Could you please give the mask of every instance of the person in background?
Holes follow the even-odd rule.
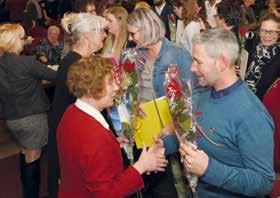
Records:
[[[78,13],[80,12],[89,13],[95,15],[96,15],[97,11],[96,10],[96,5],[95,0],[75,0],[75,2],[74,11]]]
[[[262,12],[260,14],[259,21],[262,21],[262,17],[268,13],[271,13],[278,17],[280,17],[280,0],[268,0],[268,3],[267,1],[268,8],[264,10],[262,10]]]
[[[63,47],[63,42],[62,44],[59,40],[60,30],[57,26],[51,26],[48,28],[47,35],[47,39],[44,39],[38,47],[37,45],[36,54],[36,55],[39,61],[47,65],[59,65],[61,60],[62,53]]]
[[[198,176],[198,183],[197,189],[199,198],[208,198],[225,197],[229,198],[238,197],[262,197],[269,193],[276,175],[273,170],[273,137],[274,127],[273,122],[269,114],[263,105],[242,80],[238,78],[235,72],[235,63],[238,56],[239,48],[237,39],[233,32],[223,29],[210,29],[194,37],[193,44],[193,63],[191,69],[197,76],[200,85],[208,88],[196,93],[194,101],[194,111],[202,113],[197,119],[202,134],[197,135],[197,148],[192,144],[187,145],[183,143],[180,144],[180,152],[185,167],[188,172]]]
[[[277,16],[278,17],[280,17],[280,1],[278,0],[269,0],[268,8],[270,12]]]
[[[182,18],[183,10],[183,1],[181,0],[172,0],[171,3],[173,7],[173,11],[176,16],[176,20],[174,20],[174,23],[170,23],[170,25],[174,26],[175,24],[175,39],[171,40],[174,42],[178,44],[180,44],[181,40],[184,30],[185,26]],[[172,29],[171,27],[170,29]]]
[[[255,4],[255,0],[243,0],[243,2],[240,8],[242,10],[240,10],[242,18],[241,21],[241,27],[246,28],[247,28],[252,31],[257,29],[258,27],[257,19],[255,15],[254,11],[251,6],[253,6]]]
[[[57,4],[58,4],[57,8],[58,18],[63,18],[64,14],[69,12],[73,12],[75,7],[75,1],[77,0],[57,0]]]
[[[24,23],[26,27],[32,29],[38,26],[45,26],[45,23],[43,10],[40,5],[38,1],[36,0],[28,0],[26,4],[26,7],[24,13]]]
[[[124,0],[120,1],[119,5],[123,7],[127,10],[128,13],[130,13],[134,10],[136,2],[136,0]]]
[[[191,55],[192,53],[192,39],[194,35],[199,33],[209,27],[209,25],[206,20],[206,17],[205,4],[203,0],[189,0],[183,2],[183,11],[182,16],[185,27],[179,44],[186,49]]]
[[[139,91],[142,103],[164,96],[165,96],[164,83],[165,77],[165,73],[170,65],[173,64],[177,65],[180,71],[180,77],[192,79],[192,74],[190,71],[190,67],[192,59],[189,53],[183,48],[177,46],[172,42],[165,38],[165,27],[162,21],[154,11],[150,9],[136,9],[128,16],[128,30],[129,40],[135,41],[139,56],[144,58],[145,62],[141,71],[141,78],[142,80],[139,87]],[[163,133],[164,135],[164,143],[166,150],[166,154],[169,162],[172,157],[172,164],[169,163],[166,172],[154,174],[145,178],[145,182],[146,186],[144,192],[143,190],[144,197],[177,197],[177,190],[175,187],[175,181],[177,186],[179,186],[178,182],[182,177],[173,174],[173,167],[177,167],[178,142],[175,134],[174,134],[172,129],[165,128]],[[178,170],[180,173],[180,169],[175,169]]]
[[[239,25],[241,21],[240,4],[238,1],[224,0],[221,1],[221,2],[216,5],[217,10],[217,14],[215,16],[216,23],[218,28],[223,28],[227,30],[230,30],[234,32],[236,36],[239,36]]]
[[[66,55],[61,62],[57,75],[56,86],[54,97],[51,110],[48,117],[49,125],[49,133],[48,156],[48,185],[49,197],[56,198],[58,190],[59,169],[57,151],[56,137],[56,133],[57,127],[64,112],[67,107],[77,99],[71,94],[70,94],[66,86],[66,82],[68,70],[71,65],[83,57],[89,56],[100,50],[103,46],[103,42],[106,36],[104,29],[107,28],[107,23],[105,18],[87,13],[73,13],[64,16],[62,20],[62,27],[64,28],[68,44],[67,45],[67,51]]]
[[[102,54],[109,54],[113,56],[119,62],[121,55],[123,49],[126,48],[128,35],[127,32],[127,22],[128,14],[125,8],[124,8],[120,6],[115,6],[107,9],[106,16],[106,18],[108,22],[108,34],[105,40],[103,49],[102,50]]]
[[[118,1],[116,0],[101,0],[98,4],[98,15],[103,16],[105,17],[107,9],[113,6],[117,6],[118,5]]]
[[[159,15],[165,26],[166,32],[165,37],[169,39],[170,39],[170,33],[168,21],[168,17],[172,15],[173,15],[173,9],[171,4],[165,0],[153,0],[153,7],[152,7],[157,14]]]
[[[70,67],[67,79],[67,84],[71,93],[78,98],[75,103],[69,106],[65,112],[61,120],[57,130],[57,138],[61,172],[61,180],[59,190],[59,198],[71,198],[84,197],[107,198],[124,197],[129,195],[144,187],[144,184],[141,175],[147,172],[158,171],[164,171],[168,162],[165,158],[164,153],[164,149],[162,140],[156,140],[154,145],[147,150],[145,145],[140,157],[135,163],[124,170],[122,158],[119,144],[101,113],[104,108],[108,108],[114,104],[114,97],[118,88],[114,79],[113,64],[109,59],[91,56],[87,58],[82,59]]]
[[[208,0],[210,1],[205,1],[205,5],[207,17],[207,21],[209,24],[211,28],[215,28],[217,25],[216,23],[215,16],[217,13],[217,9],[216,5],[222,1],[220,0]]]
[[[151,9],[151,6],[145,1],[140,1],[136,3],[134,9],[144,8],[149,9]]]
[[[3,117],[6,121],[7,127],[20,146],[20,176],[24,198],[39,198],[40,182],[40,163],[41,149],[48,143],[48,131],[47,112],[49,109],[49,102],[43,87],[42,80],[54,81],[56,77],[56,72],[48,68],[44,65],[37,61],[31,56],[26,56],[20,55],[23,50],[25,43],[26,36],[23,27],[18,24],[10,24],[8,23],[0,26],[0,51],[2,52],[0,56],[0,100],[2,107]]]
[[[280,77],[280,69],[279,65],[280,59],[280,45],[279,41],[280,25],[280,19],[273,14],[269,13],[263,17],[261,22],[259,31],[260,41],[253,49],[253,51],[250,51],[247,69],[245,77],[245,81],[249,87],[258,97],[261,101],[269,88],[273,83],[276,79]]]

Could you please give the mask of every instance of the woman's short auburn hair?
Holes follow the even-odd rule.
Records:
[[[84,96],[93,98],[97,100],[102,98],[105,94],[105,79],[113,80],[113,65],[110,59],[98,56],[92,56],[83,58],[77,62],[70,66],[68,73],[67,80],[67,85],[69,89],[70,93],[71,93],[78,98],[80,98]]]

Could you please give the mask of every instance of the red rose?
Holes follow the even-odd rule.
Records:
[[[171,99],[172,98],[176,98],[181,96],[182,95],[181,88],[177,81],[174,79],[167,85],[166,89],[167,97]]]
[[[118,87],[120,87],[122,80],[122,71],[123,65],[121,64],[119,65],[114,65],[113,69],[114,71],[114,78],[116,83]]]
[[[168,14],[168,19],[169,19],[171,23],[175,23],[175,18],[173,14],[169,15]]]
[[[135,63],[128,60],[126,60],[123,65],[123,68],[125,72],[130,73],[134,72],[135,67]]]
[[[243,36],[243,38],[246,37],[246,33],[250,30],[247,28],[239,28],[239,32],[242,38]]]

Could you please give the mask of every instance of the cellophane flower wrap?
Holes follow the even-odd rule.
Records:
[[[169,106],[172,117],[174,123],[175,131],[178,137],[183,142],[187,145],[190,143],[196,145],[196,123],[195,114],[193,113],[192,94],[192,81],[187,79],[179,79],[179,69],[177,65],[170,65],[166,73],[165,78],[165,90],[167,98],[168,98]],[[190,186],[194,194],[196,191],[198,177],[190,173],[186,173],[187,178]]]
[[[133,150],[134,143],[135,125],[135,120],[139,102],[138,87],[139,87],[138,82],[138,61],[137,54],[136,50],[131,48],[124,51],[121,59],[120,64],[115,65],[114,69],[115,77],[116,82],[119,87],[117,95],[115,99],[115,106],[109,110],[111,115],[112,123],[119,137],[120,136],[124,136],[128,138],[129,142],[124,145],[124,149],[131,164],[134,163]]]

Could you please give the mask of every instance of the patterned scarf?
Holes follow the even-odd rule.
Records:
[[[271,46],[267,47],[263,46],[260,42],[256,48],[256,50],[253,55],[253,58],[250,64],[246,73],[245,80],[245,81],[250,89],[255,93],[257,92],[257,86],[262,76],[263,70],[264,67],[269,64],[276,55],[280,53],[280,43],[277,43]]]

